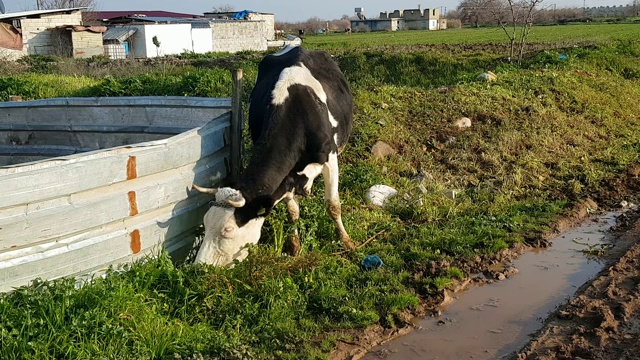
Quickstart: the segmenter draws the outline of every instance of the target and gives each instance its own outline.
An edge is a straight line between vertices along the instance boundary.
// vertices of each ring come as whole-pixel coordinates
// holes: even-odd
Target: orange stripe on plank
[[[136,196],[136,192],[134,191],[130,191],[129,193],[128,191],[128,196],[130,211],[130,216],[134,216],[138,214],[139,213],[137,203]]]
[[[137,229],[130,233],[131,242],[130,243],[130,247],[134,255],[140,252],[141,248],[140,231]]]
[[[136,156],[129,156],[129,158],[127,164],[127,180],[131,180],[137,178]]]

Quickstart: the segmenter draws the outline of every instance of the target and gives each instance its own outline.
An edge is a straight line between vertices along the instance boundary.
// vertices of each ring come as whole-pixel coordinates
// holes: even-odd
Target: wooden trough
[[[0,291],[9,291],[15,287],[25,285],[37,278],[53,279],[65,276],[82,276],[158,253],[163,245],[175,259],[183,259],[192,248],[196,237],[195,231],[201,223],[211,198],[188,191],[192,182],[209,185],[235,175],[239,171],[242,125],[240,94],[240,73],[234,73],[234,98],[145,97],[115,98],[62,98],[20,102],[0,103]]]

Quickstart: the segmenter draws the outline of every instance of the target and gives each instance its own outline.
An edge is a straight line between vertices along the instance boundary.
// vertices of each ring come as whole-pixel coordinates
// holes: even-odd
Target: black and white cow
[[[250,162],[233,188],[208,189],[193,185],[198,191],[215,194],[216,201],[204,217],[205,236],[195,261],[225,266],[236,260],[242,260],[248,255],[245,245],[258,242],[264,219],[279,201],[286,201],[291,220],[298,220],[299,210],[295,195],[309,196],[314,179],[322,173],[325,183],[325,205],[336,226],[345,247],[352,250],[353,246],[341,220],[341,207],[338,190],[338,154],[348,141],[352,125],[352,96],[345,78],[337,65],[325,52],[304,50],[299,47],[288,47],[277,53],[266,56],[260,63],[256,83],[250,97],[249,116],[249,125],[254,148]]]

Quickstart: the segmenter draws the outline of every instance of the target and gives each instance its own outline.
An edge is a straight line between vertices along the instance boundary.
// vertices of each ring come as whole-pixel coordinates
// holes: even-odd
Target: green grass
[[[196,356],[230,359],[325,358],[339,339],[351,341],[347,331],[378,323],[386,327],[404,325],[404,316],[467,274],[463,263],[541,235],[555,218],[586,197],[595,197],[605,205],[639,196],[611,186],[630,166],[640,163],[640,42],[623,41],[594,46],[543,50],[528,55],[521,69],[503,61],[500,56],[474,49],[457,54],[417,48],[405,52],[352,49],[339,54],[338,60],[353,88],[356,106],[354,129],[347,149],[341,156],[341,193],[345,226],[357,244],[379,234],[368,246],[347,255],[331,255],[342,249],[331,220],[324,210],[321,179],[313,187],[313,196],[301,201],[300,233],[303,253],[295,259],[281,254],[283,241],[292,226],[286,220],[286,209],[280,205],[267,219],[260,244],[252,248],[249,258],[232,269],[173,264],[166,254],[95,279],[93,283],[77,289],[73,281],[39,282],[0,296],[0,359],[157,359]],[[131,76],[119,73],[108,78],[63,74],[60,66],[25,71],[22,75],[0,76],[0,95],[24,95],[30,98],[79,94],[228,96],[231,75],[219,68],[194,63],[171,67],[138,68]],[[369,186],[382,183],[396,187],[400,193],[384,210],[365,206],[364,193]],[[399,153],[386,160],[373,160],[369,149],[379,139],[396,147]],[[254,80],[258,58],[240,56],[248,90]],[[360,269],[360,261],[369,254],[378,254],[386,265],[370,272]],[[474,121],[471,130],[458,131],[449,124],[463,115]],[[476,75],[485,70],[495,71],[499,81],[489,83],[476,81]],[[443,193],[454,188],[461,191],[453,200]]]
[[[489,51],[492,45],[503,44],[509,42],[503,30],[497,27],[486,27],[484,28],[470,28],[450,29],[439,31],[408,31],[318,35],[305,37],[304,45],[312,48],[336,51],[348,49],[376,49],[382,47],[396,47],[420,45],[472,45],[476,51]],[[578,24],[576,25],[552,26],[536,26],[532,28],[529,37],[529,43],[548,43],[556,45],[563,45],[579,43],[603,43],[620,40],[635,40],[640,29],[640,24]]]

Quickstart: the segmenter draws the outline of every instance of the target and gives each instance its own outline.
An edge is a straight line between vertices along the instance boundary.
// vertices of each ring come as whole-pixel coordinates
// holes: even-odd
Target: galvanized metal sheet
[[[0,291],[9,291],[14,287],[24,285],[36,278],[52,279],[64,276],[86,275],[115,265],[156,254],[164,247],[175,256],[183,256],[192,249],[196,228],[200,225],[211,197],[189,191],[190,186],[194,181],[205,185],[215,184],[228,176],[230,123],[231,117],[230,108],[221,108],[223,115],[210,120],[204,125],[169,138],[24,164],[0,167],[0,271]],[[231,101],[221,101],[217,104],[231,105]]]

